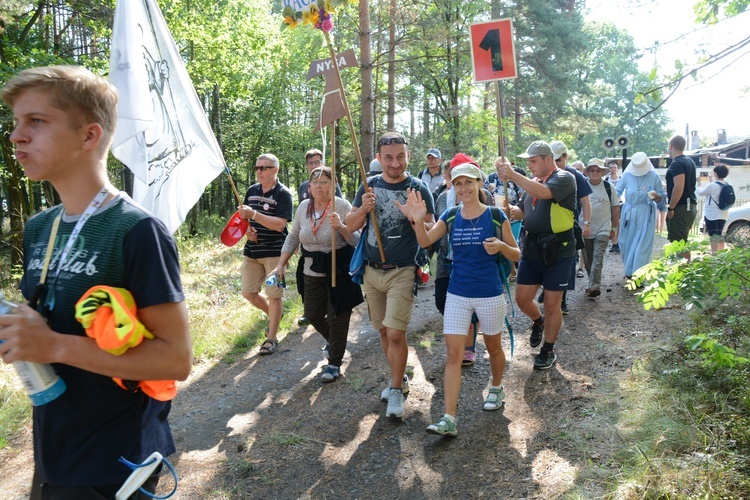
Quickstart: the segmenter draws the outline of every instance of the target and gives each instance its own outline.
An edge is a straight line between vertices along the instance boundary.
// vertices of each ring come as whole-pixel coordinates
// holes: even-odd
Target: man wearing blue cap
[[[441,152],[436,148],[432,148],[428,150],[426,157],[427,169],[425,169],[418,174],[418,178],[426,185],[432,194],[440,185],[444,183],[444,178],[442,173],[441,164],[442,159]]]

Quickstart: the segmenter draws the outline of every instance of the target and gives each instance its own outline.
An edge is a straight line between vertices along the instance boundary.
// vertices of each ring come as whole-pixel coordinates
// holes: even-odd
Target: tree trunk
[[[360,0],[359,7],[360,35],[359,34],[361,79],[361,113],[360,134],[361,150],[366,167],[374,157],[374,143],[375,139],[374,112],[373,71],[373,65],[371,49],[371,24],[369,6],[369,0]]]
[[[8,208],[10,223],[10,232],[8,236],[8,242],[11,248],[11,266],[22,265],[22,244],[26,210],[24,208],[24,177],[21,169],[13,156],[13,147],[7,135],[3,135],[0,139],[0,147],[2,151],[2,155],[8,174],[6,178]]]
[[[395,127],[395,59],[396,37],[396,30],[395,25],[396,19],[396,0],[390,0],[389,11],[389,37],[388,60],[388,98],[387,121],[387,130],[393,131]]]

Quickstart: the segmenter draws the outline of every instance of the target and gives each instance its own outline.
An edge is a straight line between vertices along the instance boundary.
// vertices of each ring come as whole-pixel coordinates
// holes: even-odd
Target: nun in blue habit
[[[631,159],[631,163],[627,166],[616,187],[617,195],[621,198],[625,194],[623,206],[621,212],[619,231],[619,244],[624,265],[624,274],[628,279],[637,270],[650,262],[655,236],[655,229],[658,207],[664,205],[665,196],[661,179],[644,152],[636,152]]]

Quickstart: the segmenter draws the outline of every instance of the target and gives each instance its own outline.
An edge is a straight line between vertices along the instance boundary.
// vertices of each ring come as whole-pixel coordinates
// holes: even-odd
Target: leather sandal
[[[276,340],[267,339],[261,346],[259,352],[260,355],[268,355],[273,354],[276,350],[278,346],[278,341]]]

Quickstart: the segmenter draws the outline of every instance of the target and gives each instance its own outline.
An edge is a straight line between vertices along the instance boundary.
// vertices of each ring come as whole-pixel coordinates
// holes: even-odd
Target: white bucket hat
[[[647,174],[653,167],[653,166],[647,155],[643,152],[636,152],[631,158],[631,163],[627,166],[626,171],[630,172],[636,176],[642,176]]]

